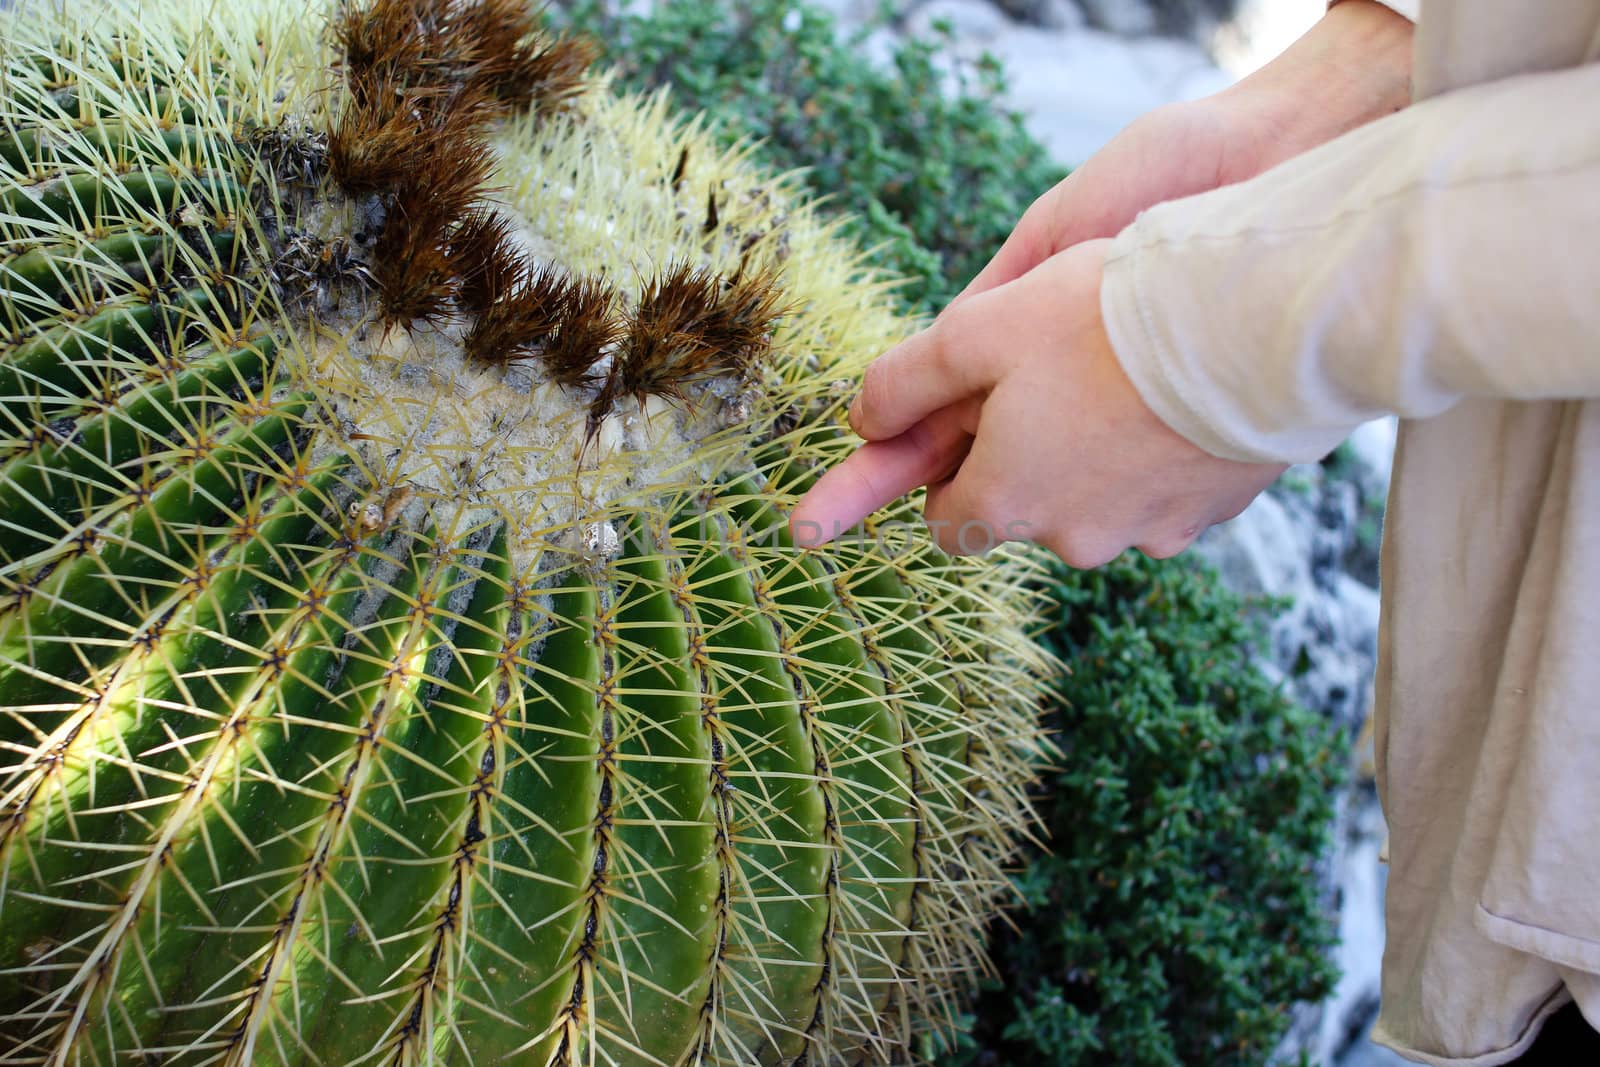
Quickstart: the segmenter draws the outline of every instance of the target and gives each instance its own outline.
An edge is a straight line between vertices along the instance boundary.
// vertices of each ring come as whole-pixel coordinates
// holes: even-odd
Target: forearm
[[[1362,420],[1387,412],[1423,418],[1467,396],[1525,400],[1600,397],[1600,196],[1600,126],[1588,102],[1600,98],[1600,65],[1571,70],[1520,77],[1431,99],[1292,160],[1248,183],[1159,206],[1121,234],[1107,265],[1102,304],[1116,353],[1148,404],[1174,429],[1217,456],[1258,461],[1314,459]]]
[[[1346,0],[1336,4],[1303,36],[1272,61],[1218,96],[1219,105],[1248,116],[1243,122],[1260,133],[1232,149],[1252,158],[1229,162],[1228,169],[1252,175],[1410,104],[1413,22],[1376,0]]]

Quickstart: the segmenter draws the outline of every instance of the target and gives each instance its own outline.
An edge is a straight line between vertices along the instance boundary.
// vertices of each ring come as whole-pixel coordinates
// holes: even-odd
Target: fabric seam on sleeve
[[[1109,262],[1125,260],[1133,316],[1144,347],[1149,352],[1149,359],[1133,361],[1151,369],[1158,381],[1151,384],[1171,399],[1183,417],[1184,426],[1175,426],[1159,409],[1154,412],[1176,432],[1198,447],[1222,458],[1259,455],[1215,425],[1192,400],[1184,383],[1171,371],[1171,361],[1154,323],[1153,312],[1147,295],[1141,254],[1155,246],[1136,245],[1127,252],[1116,255]],[[1119,363],[1147,405],[1153,406],[1121,353],[1117,353]]]
[[[1390,207],[1394,202],[1421,192],[1444,193],[1473,190],[1501,183],[1565,179],[1581,175],[1585,171],[1600,166],[1600,154],[1544,170],[1527,170],[1474,177],[1451,182],[1439,183],[1425,181],[1413,182],[1366,200],[1358,205],[1348,206],[1317,222],[1272,227],[1256,226],[1222,232],[1183,235],[1182,243],[1200,242],[1219,243],[1244,239],[1309,236],[1321,232],[1357,217]],[[1139,239],[1135,247],[1122,255],[1130,255],[1135,251],[1175,246],[1178,242],[1163,233]],[[1182,201],[1169,201],[1174,205]]]

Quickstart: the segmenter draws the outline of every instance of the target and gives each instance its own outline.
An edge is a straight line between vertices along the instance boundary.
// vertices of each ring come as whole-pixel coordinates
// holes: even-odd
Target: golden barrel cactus
[[[323,11],[285,0],[130,2],[13,11],[0,56],[0,1063],[807,1064],[905,1062],[923,1032],[948,1025],[976,968],[1015,834],[1025,829],[1039,674],[1020,560],[952,561],[900,523],[877,524],[825,551],[797,552],[784,532],[785,509],[821,465],[843,455],[841,383],[905,331],[856,259],[793,193],[654,99],[622,97],[588,72],[589,46],[543,34],[518,0],[380,0]]]

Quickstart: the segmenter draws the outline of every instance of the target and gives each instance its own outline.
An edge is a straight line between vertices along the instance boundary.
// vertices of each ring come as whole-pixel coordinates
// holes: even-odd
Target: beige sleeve
[[[1385,413],[1418,418],[1442,412],[1463,396],[1530,399],[1600,397],[1600,64],[1513,78],[1436,97],[1358,129],[1247,182],[1157,206],[1144,213],[1114,241],[1100,296],[1112,345],[1144,400],[1173,428],[1217,456],[1250,461],[1310,461],[1330,451],[1356,424]]]

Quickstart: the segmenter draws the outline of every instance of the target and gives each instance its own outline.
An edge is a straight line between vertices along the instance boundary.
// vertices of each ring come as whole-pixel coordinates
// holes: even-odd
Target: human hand
[[[924,512],[939,546],[957,555],[984,551],[1003,539],[1028,539],[1045,545],[1071,566],[1094,568],[1132,545],[1158,558],[1181,552],[1205,527],[1237,514],[1284,469],[1279,465],[1244,464],[1217,458],[1192,445],[1151,412],[1121,369],[1101,321],[1099,297],[1101,265],[1110,241],[1094,240],[1053,255],[1022,276],[953,304],[933,325],[873,362],[850,412],[851,425],[868,443],[822,477],[794,510],[790,524],[798,544],[813,545],[829,539],[883,504],[921,485],[929,486]]]
[[[1131,543],[1158,557],[1181,550],[1200,530],[1241,510],[1282,468],[1228,463],[1199,450],[1164,425],[1142,402],[1112,353],[1098,312],[1099,265],[1105,245],[1073,247],[1116,234],[1146,207],[1248,178],[1347,130],[1409,103],[1411,23],[1373,0],[1345,0],[1273,63],[1220,95],[1155,111],[1137,121],[1031,207],[996,256],[930,328],[890,352],[871,368],[850,420],[868,444],[820,481],[796,508],[791,523],[798,544],[819,544],[897,496],[928,483],[927,516],[942,547],[959,552],[1017,536],[1042,541],[1074,566],[1095,566]],[[959,526],[978,519],[991,523],[980,545],[962,545]],[[1074,288],[1053,294],[1050,285],[1071,280]]]
[[[1149,206],[1243,181],[1366,122],[1406,106],[1410,101],[1411,22],[1374,0],[1346,0],[1332,8],[1311,30],[1275,60],[1229,89],[1205,98],[1161,107],[1137,119],[1085,163],[1032,204],[991,262],[972,280],[957,301],[1019,277],[1049,257],[1087,239],[1115,236]]]

